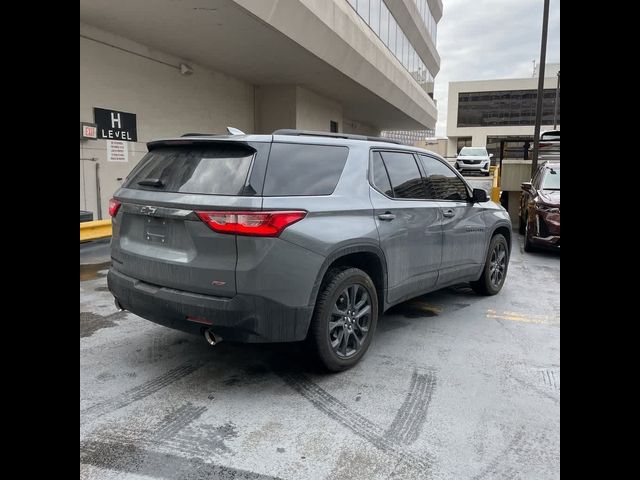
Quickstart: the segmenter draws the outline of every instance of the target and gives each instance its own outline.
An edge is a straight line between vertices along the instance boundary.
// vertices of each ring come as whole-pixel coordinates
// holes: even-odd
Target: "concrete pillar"
[[[446,156],[452,158],[456,156],[457,154],[457,141],[458,137],[449,137],[447,141]]]
[[[487,139],[487,135],[485,134],[474,134],[472,137],[472,146],[475,147],[486,147]]]
[[[508,191],[508,212],[514,229],[517,229],[519,224],[519,212],[521,196],[521,191]]]

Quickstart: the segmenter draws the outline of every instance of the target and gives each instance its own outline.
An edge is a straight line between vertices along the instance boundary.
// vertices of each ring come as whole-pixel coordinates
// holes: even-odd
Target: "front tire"
[[[489,246],[483,271],[479,280],[470,283],[471,288],[477,293],[481,295],[495,295],[500,291],[504,283],[507,273],[509,257],[509,251],[507,242],[505,238],[502,234],[496,234],[491,240]]]
[[[375,285],[366,272],[356,268],[348,268],[341,271],[333,270],[329,272],[319,294],[310,327],[308,339],[321,366],[330,371],[337,372],[351,368],[363,357],[369,347],[377,325],[378,313],[378,300]]]
[[[530,239],[531,231],[530,233],[529,221],[528,216],[525,220],[524,244],[524,251],[527,252],[533,252],[535,249]]]

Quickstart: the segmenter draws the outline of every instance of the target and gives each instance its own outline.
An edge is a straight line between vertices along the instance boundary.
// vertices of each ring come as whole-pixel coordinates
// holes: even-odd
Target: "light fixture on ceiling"
[[[186,64],[182,63],[180,65],[180,73],[186,76],[193,74],[193,68]]]

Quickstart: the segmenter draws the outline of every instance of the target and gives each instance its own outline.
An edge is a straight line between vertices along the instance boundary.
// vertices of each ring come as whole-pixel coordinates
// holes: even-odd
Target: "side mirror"
[[[473,191],[473,201],[479,203],[488,201],[487,194],[485,190],[483,189],[474,188]]]
[[[493,158],[494,154],[490,153],[492,154],[489,154],[489,158]]]
[[[533,191],[533,187],[531,183],[532,182],[523,182],[521,185],[521,189],[529,193]]]

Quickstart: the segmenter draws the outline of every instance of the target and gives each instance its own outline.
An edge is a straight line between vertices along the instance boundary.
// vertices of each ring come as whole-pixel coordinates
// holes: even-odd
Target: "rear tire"
[[[378,300],[375,285],[366,272],[356,268],[347,268],[343,270],[333,270],[328,273],[317,299],[310,326],[308,340],[315,354],[316,359],[324,369],[334,372],[343,371],[352,367],[359,362],[369,347],[376,329],[378,316]]]
[[[470,282],[471,288],[477,293],[481,295],[495,295],[500,291],[506,278],[509,259],[509,251],[508,244],[505,238],[502,234],[495,234],[491,240],[486,257],[485,265],[479,280]]]

